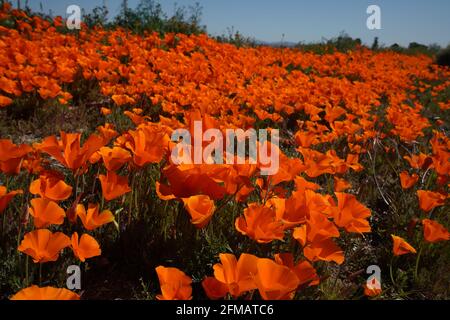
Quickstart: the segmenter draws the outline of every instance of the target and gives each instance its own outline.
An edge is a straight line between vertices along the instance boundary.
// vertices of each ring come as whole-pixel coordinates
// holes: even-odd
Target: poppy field
[[[345,52],[334,50],[318,53],[292,48],[235,46],[204,35],[147,32],[140,35],[121,28],[86,28],[68,33],[61,18],[47,20],[4,5],[0,13],[0,299],[151,299],[168,300],[243,299],[250,300],[357,299],[450,299],[450,209],[449,205],[450,169],[450,68],[436,65],[432,57],[359,47]],[[177,143],[172,137],[175,130],[184,129],[192,133],[196,122],[206,129],[279,130],[279,143],[263,142],[275,148],[279,161],[274,174],[262,174],[267,163],[246,161],[249,155],[230,162],[175,163],[171,155]],[[80,287],[68,288],[68,266],[80,267]],[[380,277],[369,280],[368,266],[379,268]]]

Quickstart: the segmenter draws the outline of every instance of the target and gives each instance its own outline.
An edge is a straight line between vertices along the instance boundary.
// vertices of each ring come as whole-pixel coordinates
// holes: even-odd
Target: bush
[[[200,25],[202,11],[202,7],[197,3],[187,8],[183,6],[175,6],[174,14],[170,17],[162,10],[161,4],[153,0],[141,0],[135,10],[127,6],[126,1],[122,2],[121,12],[110,25],[112,27],[119,26],[133,31],[137,33],[143,33],[146,31],[155,31],[162,34],[167,33],[200,34],[206,32],[205,26]]]
[[[447,48],[443,50],[438,54],[436,59],[436,63],[441,66],[445,66],[450,67],[450,46],[447,47]]]

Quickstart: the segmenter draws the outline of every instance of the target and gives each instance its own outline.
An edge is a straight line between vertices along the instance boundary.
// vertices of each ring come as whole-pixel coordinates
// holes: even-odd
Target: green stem
[[[39,263],[39,284],[41,287],[42,283],[42,263]]]
[[[7,192],[9,188],[9,184],[10,180],[8,176],[6,174],[5,179],[5,186]]]
[[[415,267],[414,276],[414,280],[416,281],[418,277],[418,273],[419,265],[420,258],[423,250],[423,244],[421,244],[419,250],[416,260]]]
[[[268,176],[267,181],[267,188],[266,192],[263,202],[264,206],[265,205],[268,198],[269,192],[270,192],[271,182],[270,176]]]
[[[132,224],[131,223],[132,213],[133,208],[134,194],[134,180],[135,175],[132,175],[130,189],[131,187],[131,190],[129,198],[129,208],[128,225]]]
[[[391,281],[394,286],[396,285],[393,274],[393,264],[394,256],[392,256],[389,267],[390,273],[390,277]]]
[[[78,189],[79,179],[79,175],[76,175],[75,178],[75,199],[77,199],[78,195]]]
[[[132,191],[134,195],[134,204],[136,212],[136,219],[139,220],[139,216],[138,199],[138,190],[139,190],[138,186],[140,186],[138,182],[138,185],[137,186],[135,182],[134,184],[134,180],[135,178],[133,176],[134,189]],[[141,178],[140,180],[142,180]],[[139,180],[138,181],[139,183]]]
[[[27,254],[26,259],[25,269],[26,273],[26,285],[28,288],[29,284],[29,257]]]
[[[4,213],[3,211],[2,226],[2,235],[5,239],[6,237],[6,230],[5,232],[6,224],[6,219],[7,211],[6,209]]]
[[[3,213],[2,222],[2,234],[1,234],[3,238],[6,238],[6,230],[5,232],[6,224],[6,220],[7,210],[8,212],[7,207],[6,207]],[[6,192],[8,192],[9,186],[9,180],[8,176],[5,176],[5,184]]]
[[[327,174],[326,176],[327,182],[327,189],[329,194],[333,194],[333,191],[331,183],[331,175]]]
[[[333,292],[336,292],[336,287],[339,276],[341,272],[341,266],[339,266],[337,274],[336,274],[333,286]]]
[[[19,247],[21,238],[22,227],[22,223],[20,221],[19,224],[17,239],[17,247]],[[18,249],[17,252],[19,253]]]
[[[117,213],[117,218],[116,220],[118,232],[118,236],[120,237],[120,222],[121,224],[120,219],[120,211],[121,213],[120,209]]]

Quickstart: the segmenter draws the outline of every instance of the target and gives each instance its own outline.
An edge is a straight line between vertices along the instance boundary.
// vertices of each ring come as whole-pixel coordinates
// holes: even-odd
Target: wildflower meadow
[[[0,299],[81,299],[212,300],[450,299],[450,209],[449,205],[450,143],[450,67],[437,63],[433,54],[368,47],[358,43],[342,49],[331,43],[310,47],[255,45],[240,37],[228,39],[210,36],[193,22],[159,24],[158,31],[97,24],[94,18],[81,23],[80,30],[69,30],[61,17],[47,17],[13,7],[3,0],[0,21]]]

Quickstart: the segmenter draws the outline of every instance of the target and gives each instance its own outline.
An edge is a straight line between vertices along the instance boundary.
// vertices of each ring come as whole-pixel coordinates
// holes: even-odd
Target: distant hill
[[[295,47],[298,43],[290,41],[277,41],[273,42],[271,41],[267,41],[255,40],[255,43],[259,45],[264,45],[274,47]]]

